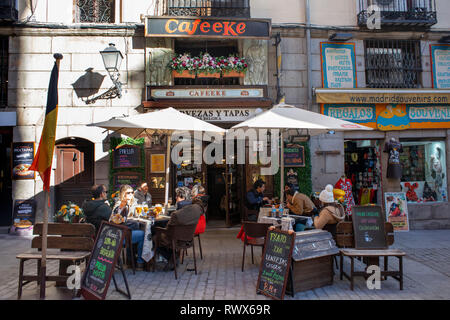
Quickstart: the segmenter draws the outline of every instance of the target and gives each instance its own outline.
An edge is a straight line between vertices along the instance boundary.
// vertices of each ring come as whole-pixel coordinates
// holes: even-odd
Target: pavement
[[[193,268],[192,250],[190,249],[183,265],[178,266],[178,280],[175,279],[173,271],[157,271],[153,272],[139,271],[134,275],[131,269],[125,270],[133,300],[268,300],[265,296],[256,294],[256,284],[258,276],[261,253],[260,248],[255,248],[255,264],[251,264],[251,252],[247,250],[244,273],[241,271],[242,255],[242,242],[236,238],[239,228],[209,228],[201,237],[203,252],[203,260],[201,260],[197,249],[197,275],[189,269]],[[404,260],[404,290],[400,291],[398,282],[391,278],[381,282],[381,289],[369,290],[363,278],[356,278],[354,291],[350,290],[349,280],[340,280],[337,271],[332,285],[304,292],[299,292],[293,297],[286,295],[284,300],[448,300],[450,296],[450,230],[420,230],[395,233],[395,244],[391,247],[402,249],[407,254]],[[15,255],[30,250],[31,238],[0,234],[0,300],[17,300],[18,271],[19,263]],[[71,292],[67,289],[55,287],[54,282],[48,282],[46,290],[48,300],[72,300]],[[34,283],[24,286],[22,300],[39,300],[39,287]],[[125,300],[128,299],[113,289],[115,285],[111,282],[106,300]],[[56,274],[58,269],[57,262],[49,261],[47,265],[48,274]],[[29,261],[25,265],[25,271],[36,272],[36,263]],[[120,288],[125,286],[118,271],[116,277]],[[395,259],[389,259],[390,267],[397,268]],[[349,270],[349,262],[344,262],[344,269]],[[361,269],[363,265],[358,260],[355,265]]]

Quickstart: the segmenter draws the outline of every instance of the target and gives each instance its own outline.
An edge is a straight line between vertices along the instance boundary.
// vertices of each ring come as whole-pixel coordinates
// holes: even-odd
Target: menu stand
[[[124,271],[122,259],[120,256],[118,259],[118,265],[116,265],[116,269],[120,270],[122,274],[126,288],[126,290],[127,292],[122,291],[124,290],[119,289],[116,281],[114,273],[113,273],[112,277],[115,287],[116,291],[124,295],[129,299],[131,300],[132,299],[128,284],[125,272]]]

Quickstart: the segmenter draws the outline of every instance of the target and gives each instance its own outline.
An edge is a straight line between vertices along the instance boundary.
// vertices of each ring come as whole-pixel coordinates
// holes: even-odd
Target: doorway
[[[1,202],[0,211],[0,226],[12,226],[12,190],[11,167],[11,155],[12,133],[12,127],[0,127],[0,204]]]
[[[87,200],[91,198],[90,188],[94,185],[94,144],[87,140],[79,138],[67,138],[56,143],[56,151],[57,161],[55,177],[55,207],[59,209],[62,204],[70,201],[80,206]]]

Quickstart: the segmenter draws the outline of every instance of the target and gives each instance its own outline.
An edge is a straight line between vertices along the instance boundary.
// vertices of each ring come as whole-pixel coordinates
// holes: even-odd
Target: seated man
[[[197,224],[201,215],[204,214],[204,207],[203,202],[200,198],[195,198],[190,205],[187,205],[180,209],[173,212],[167,225],[166,229],[169,229],[174,226],[181,225],[190,225]],[[155,236],[155,241],[158,245],[157,252],[161,254],[169,263],[168,265],[169,269],[174,269],[175,263],[172,259],[173,252],[172,251],[172,245],[171,241],[168,236],[165,232],[157,232]]]
[[[287,203],[286,207],[290,209],[290,213],[298,215],[305,215],[309,216],[313,214],[316,208],[314,204],[309,197],[302,193],[297,192],[292,189],[288,189],[286,192]]]
[[[93,224],[97,233],[99,229],[102,221],[108,222],[110,218],[112,212],[111,208],[107,203],[107,191],[105,185],[102,184],[98,185],[94,185],[91,189],[92,196],[95,200],[87,200],[83,203],[82,207],[84,212],[86,216],[86,222]]]
[[[191,190],[189,188],[185,187],[178,187],[180,188],[176,188],[175,192],[176,196],[176,209],[178,210],[184,207],[184,206],[192,204]]]
[[[149,190],[147,182],[143,181],[142,181],[137,189],[134,193],[134,197],[136,201],[137,204],[140,205],[147,204],[149,208],[150,207],[151,207],[152,202],[152,198],[149,192]]]
[[[249,212],[247,219],[250,221],[257,221],[258,216],[260,208],[266,204],[270,204],[270,200],[262,195],[265,189],[265,182],[259,178],[254,184],[252,189],[247,192],[245,202],[247,208]]]

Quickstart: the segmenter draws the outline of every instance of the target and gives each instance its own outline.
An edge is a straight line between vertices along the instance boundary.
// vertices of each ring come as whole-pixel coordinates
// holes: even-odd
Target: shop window
[[[8,78],[8,37],[0,37],[0,107],[6,107],[7,105]]]
[[[402,142],[403,152],[400,156],[400,160],[403,168],[401,181],[402,191],[406,193],[408,202],[424,202],[447,201],[446,154],[445,141],[408,141]]]
[[[367,40],[365,43],[365,55],[367,87],[372,88],[417,88],[421,86],[419,79],[422,71],[421,62],[420,41],[400,40]]]
[[[75,0],[75,12],[74,23],[114,23],[114,12],[115,0]]]
[[[380,175],[381,171],[380,150],[380,142],[377,140],[350,140],[345,142],[345,172],[346,178],[351,180],[353,197],[356,205],[380,204],[379,193],[378,191],[381,183]]]

